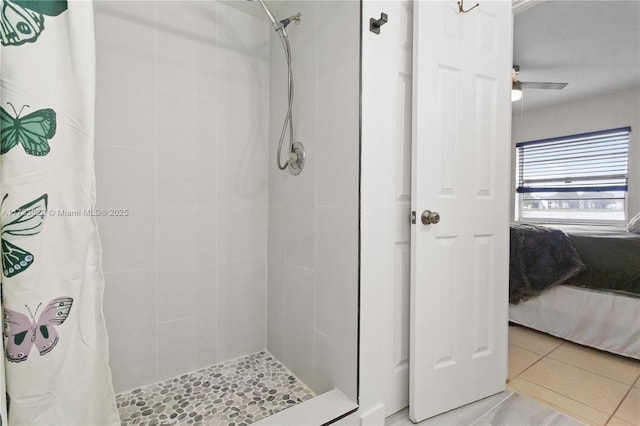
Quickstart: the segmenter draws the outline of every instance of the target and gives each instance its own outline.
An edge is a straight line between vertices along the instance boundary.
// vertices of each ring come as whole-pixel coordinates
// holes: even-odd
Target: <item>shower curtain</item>
[[[93,425],[119,424],[108,361],[108,344],[102,308],[104,282],[101,264],[101,248],[97,232],[95,202],[93,146],[95,74],[95,54],[93,5],[91,1],[27,0],[0,0],[0,198],[0,225],[2,260],[1,276],[6,390],[9,401],[8,420],[4,415],[5,400],[1,403],[3,414],[2,424]]]

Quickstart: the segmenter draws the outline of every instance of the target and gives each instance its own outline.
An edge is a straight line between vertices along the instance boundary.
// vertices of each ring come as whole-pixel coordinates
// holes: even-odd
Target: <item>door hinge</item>
[[[416,213],[417,212],[413,211],[411,213],[411,224],[416,224]]]

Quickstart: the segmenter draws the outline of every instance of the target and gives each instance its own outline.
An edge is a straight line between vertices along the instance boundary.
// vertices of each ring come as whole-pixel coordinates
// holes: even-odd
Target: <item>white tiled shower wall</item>
[[[129,389],[267,348],[317,392],[336,386],[355,398],[357,326],[358,75],[359,2],[302,2],[284,5],[278,16],[285,16],[291,8],[304,14],[302,25],[290,27],[296,71],[296,132],[307,148],[308,167],[296,178],[274,170],[275,141],[280,129],[285,95],[286,71],[279,41],[265,21],[214,1],[96,1],[97,74],[96,129],[96,170],[99,208],[129,208],[130,216],[99,218],[106,283],[104,308],[110,339],[110,354],[115,390]]]
[[[106,284],[104,309],[110,338],[110,357],[116,391],[150,383],[265,348],[266,288],[268,80],[269,34],[267,23],[212,1],[177,2],[163,1],[117,1],[96,3],[97,60],[96,163],[99,208],[129,208],[130,216],[102,218],[99,222],[102,241]]]
[[[270,71],[270,121],[268,273],[268,330],[267,349],[318,393],[337,387],[352,399],[356,400],[357,354],[359,125],[359,72],[360,6],[358,1],[290,1],[277,11],[282,18],[301,12],[302,20],[299,25],[291,24],[288,28],[292,51],[295,83],[294,132],[296,139],[305,145],[307,157],[305,169],[296,177],[278,170],[273,160],[286,108],[286,61],[277,35],[272,32]]]

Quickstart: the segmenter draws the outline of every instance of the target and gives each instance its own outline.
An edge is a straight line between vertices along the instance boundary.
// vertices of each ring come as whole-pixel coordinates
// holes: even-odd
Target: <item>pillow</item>
[[[629,222],[627,226],[627,228],[628,232],[631,232],[640,234],[640,213],[639,213],[633,217]]]

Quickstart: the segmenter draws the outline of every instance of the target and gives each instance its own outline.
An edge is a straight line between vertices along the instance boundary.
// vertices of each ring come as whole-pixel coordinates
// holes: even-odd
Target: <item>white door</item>
[[[376,172],[376,200],[365,200],[376,204],[376,248],[379,258],[375,266],[375,274],[385,281],[383,303],[379,308],[379,315],[383,317],[382,328],[378,330],[381,339],[390,343],[380,346],[380,352],[384,360],[384,382],[382,399],[387,416],[408,405],[409,382],[409,285],[411,186],[411,145],[412,133],[411,118],[412,96],[412,78],[413,0],[377,1],[367,4],[366,16],[379,16],[385,12],[390,20],[382,27],[379,36],[366,30],[364,37],[371,49],[364,52],[376,55],[363,73],[371,93],[363,93],[367,117],[374,123],[375,133],[369,137],[376,139],[376,153],[382,161]],[[375,219],[369,213],[363,220],[370,222]]]
[[[507,373],[508,250],[510,155],[510,75],[512,55],[512,18],[510,1],[480,1],[480,6],[467,13],[458,13],[456,2],[452,1],[415,1],[414,6],[413,118],[412,158],[412,210],[416,212],[416,224],[411,227],[410,416],[413,421],[422,420],[504,390]],[[426,209],[440,214],[440,222],[426,225],[421,224],[421,213]]]

